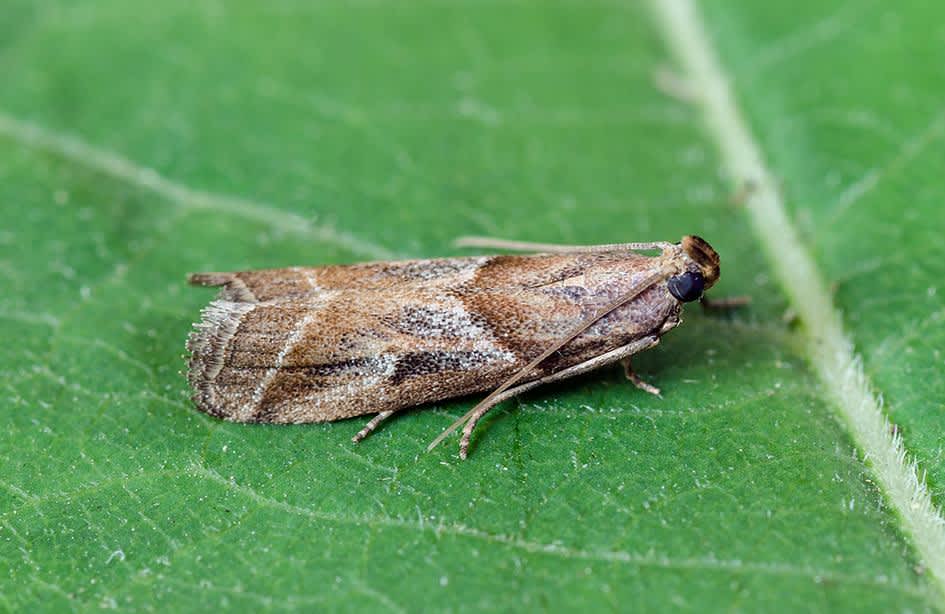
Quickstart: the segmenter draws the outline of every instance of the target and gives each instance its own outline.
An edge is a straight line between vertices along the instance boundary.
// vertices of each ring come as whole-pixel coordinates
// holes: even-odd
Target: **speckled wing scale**
[[[547,249],[549,253],[386,262],[191,275],[191,284],[222,287],[218,297],[204,309],[187,342],[190,355],[188,376],[196,405],[210,415],[237,422],[299,423],[332,421],[367,414],[378,414],[356,439],[366,436],[381,420],[401,409],[474,393],[493,392],[466,417],[461,453],[465,457],[472,426],[491,406],[524,390],[629,357],[657,343],[661,335],[679,324],[682,303],[699,298],[719,277],[717,253],[700,237],[686,236],[680,244],[656,243]],[[502,247],[525,248],[529,245],[495,242]],[[640,250],[660,250],[658,255],[641,255]]]

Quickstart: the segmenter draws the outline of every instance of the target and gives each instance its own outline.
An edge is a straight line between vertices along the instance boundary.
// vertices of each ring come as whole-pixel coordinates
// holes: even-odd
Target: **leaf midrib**
[[[817,374],[829,399],[841,415],[856,444],[861,450],[881,485],[890,504],[896,511],[906,533],[928,569],[939,592],[945,597],[945,519],[933,503],[924,481],[919,479],[916,462],[909,459],[900,435],[891,433],[888,421],[847,335],[842,321],[813,258],[803,244],[787,213],[779,187],[764,162],[760,145],[751,133],[729,86],[732,80],[721,64],[704,28],[701,17],[691,0],[652,0],[651,5],[664,38],[680,64],[691,90],[700,94],[695,102],[701,107],[708,132],[719,147],[726,170],[735,185],[753,185],[745,205],[774,272],[803,323],[807,341],[804,353]]]

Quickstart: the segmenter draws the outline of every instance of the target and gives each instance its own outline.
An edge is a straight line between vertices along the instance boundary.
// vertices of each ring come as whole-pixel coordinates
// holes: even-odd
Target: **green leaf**
[[[631,610],[635,609],[923,611],[941,608],[941,516],[911,477],[879,415],[879,397],[940,507],[945,496],[943,347],[943,139],[941,9],[932,3],[706,3],[699,14],[686,2],[404,2],[136,3],[9,0],[0,11],[0,279],[0,365],[7,417],[0,448],[0,608],[14,610],[270,608],[284,610]],[[404,413],[357,447],[349,442],[364,420],[285,428],[218,423],[193,409],[183,376],[183,340],[211,293],[185,286],[186,272],[460,254],[448,242],[464,233],[567,243],[673,240],[689,232],[705,236],[723,256],[717,296],[750,294],[751,308],[723,316],[688,309],[685,323],[634,363],[641,375],[665,390],[659,399],[629,386],[615,367],[505,403],[478,427],[469,461],[458,461],[454,439],[427,455],[425,445],[475,400],[467,399]],[[724,121],[731,114],[748,128],[741,135]]]

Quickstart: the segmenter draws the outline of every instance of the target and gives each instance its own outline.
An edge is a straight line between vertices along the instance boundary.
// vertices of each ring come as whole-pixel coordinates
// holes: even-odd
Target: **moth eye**
[[[668,280],[668,288],[670,292],[674,297],[683,302],[690,302],[701,298],[704,288],[704,279],[701,273],[688,271],[682,274],[672,277]]]

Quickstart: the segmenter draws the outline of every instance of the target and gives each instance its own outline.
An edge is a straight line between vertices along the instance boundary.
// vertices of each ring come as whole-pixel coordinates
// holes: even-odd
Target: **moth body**
[[[237,422],[305,423],[330,421],[367,414],[381,414],[464,395],[493,391],[514,377],[519,387],[619,360],[656,343],[662,335],[679,324],[682,303],[699,297],[718,278],[718,255],[698,237],[685,237],[681,244],[645,244],[662,251],[658,256],[636,253],[640,245],[581,248],[555,253],[467,257],[191,275],[193,284],[221,287],[219,295],[204,310],[187,343],[190,354],[188,375],[196,405],[208,414]],[[534,366],[528,365],[582,326],[586,327]]]

